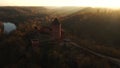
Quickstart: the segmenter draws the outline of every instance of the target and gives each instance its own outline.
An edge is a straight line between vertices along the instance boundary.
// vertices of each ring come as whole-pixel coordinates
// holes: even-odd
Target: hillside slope
[[[5,21],[18,22],[23,22],[27,20],[28,19],[42,18],[43,17],[48,16],[47,12],[48,14],[48,10],[46,8],[42,7],[0,7],[0,14],[1,18],[0,16],[0,21]]]
[[[115,11],[111,10],[103,9],[96,9],[92,8],[94,9],[90,8],[92,9],[87,9],[84,11],[80,11],[69,16],[61,22],[63,22],[63,27],[72,34],[73,34],[83,39],[88,39],[95,40],[95,41],[100,43],[112,45],[116,45],[119,46],[120,44],[119,40],[120,40],[120,14],[119,12],[120,10]]]

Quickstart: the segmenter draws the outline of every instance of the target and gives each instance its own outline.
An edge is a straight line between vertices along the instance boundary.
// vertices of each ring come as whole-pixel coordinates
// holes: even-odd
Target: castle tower
[[[52,40],[60,40],[61,38],[61,23],[57,20],[59,19],[55,18],[52,23],[51,26],[52,30],[51,35],[52,33]]]

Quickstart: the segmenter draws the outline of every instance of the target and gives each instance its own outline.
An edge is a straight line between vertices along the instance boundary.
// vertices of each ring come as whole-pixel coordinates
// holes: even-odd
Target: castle
[[[34,28],[35,30],[33,30],[33,33],[32,36],[36,36],[37,39],[40,34],[41,37],[39,37],[39,39],[40,41],[43,41],[43,39],[45,39],[46,38],[47,40],[52,40],[52,41],[60,41],[61,39],[63,39],[64,36],[64,32],[61,26],[61,24],[57,18],[54,19],[49,26],[41,26],[40,29],[37,29],[37,27]],[[44,36],[46,36],[45,38]],[[50,36],[48,37],[48,36]],[[47,38],[46,37],[47,37]]]
[[[33,28],[36,29],[31,33],[34,33],[30,35],[32,36],[36,36],[36,38],[34,38],[31,40],[32,44],[32,46],[39,46],[40,42],[47,40],[50,41],[56,42],[60,42],[64,37],[64,32],[61,26],[61,24],[57,18],[55,18],[49,26],[41,26],[40,29],[37,29],[37,27]],[[39,38],[39,36],[40,36],[40,37]],[[45,39],[46,40],[44,40],[44,39]]]
[[[57,18],[55,18],[52,22],[49,27],[45,27],[45,26],[40,28],[40,33],[46,33],[50,35],[51,36],[51,40],[60,40],[63,36],[63,29],[61,28],[61,24]]]
[[[55,18],[51,25],[51,32],[52,38],[53,40],[57,40],[61,39],[62,35],[61,23],[59,22],[57,18]]]

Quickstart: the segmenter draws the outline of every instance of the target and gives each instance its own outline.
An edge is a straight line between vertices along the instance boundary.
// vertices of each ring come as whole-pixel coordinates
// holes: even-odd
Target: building
[[[57,42],[61,41],[64,37],[64,32],[62,28],[61,29],[61,24],[56,17],[49,26],[42,26],[40,27],[42,28],[38,29],[35,27],[33,31],[30,35],[31,39],[33,40],[31,40],[33,47],[37,45],[40,45],[42,43],[40,42],[50,41]],[[38,33],[39,33],[39,34],[38,35]],[[33,37],[31,37],[31,36],[32,36]]]
[[[61,29],[61,24],[56,17],[53,22],[52,21],[50,28],[51,26],[51,35],[53,36],[51,36],[53,40],[60,40],[61,38],[61,32],[62,34]]]
[[[44,26],[40,28],[39,32],[42,34],[46,34],[50,36],[51,38],[51,40],[57,40],[55,41],[62,39],[64,34],[64,32],[62,28],[61,29],[61,24],[57,18],[55,18],[49,26]]]

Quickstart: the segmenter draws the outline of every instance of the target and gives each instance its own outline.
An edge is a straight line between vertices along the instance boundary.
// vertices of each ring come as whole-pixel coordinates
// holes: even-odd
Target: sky
[[[116,8],[120,8],[120,0],[0,0],[0,6],[60,6],[58,7],[63,6],[82,6],[97,7],[107,7]]]

